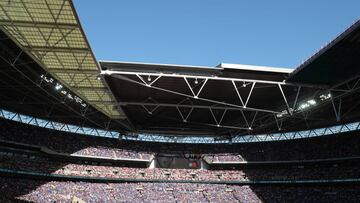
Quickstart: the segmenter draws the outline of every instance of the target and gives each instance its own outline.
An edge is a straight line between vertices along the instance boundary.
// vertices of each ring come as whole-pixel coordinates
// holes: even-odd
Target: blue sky
[[[183,0],[179,1],[159,0],[108,0],[104,1],[98,0],[75,0],[75,5],[83,27],[94,52],[98,60],[109,60],[192,65],[209,66],[215,66],[221,62],[294,68],[343,31],[360,17],[360,0],[317,0],[287,1],[283,0],[263,1],[217,0]]]

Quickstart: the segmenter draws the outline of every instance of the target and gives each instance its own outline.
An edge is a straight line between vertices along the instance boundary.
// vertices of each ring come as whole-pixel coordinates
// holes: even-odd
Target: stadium
[[[0,96],[0,202],[275,202],[358,202],[360,198],[360,137],[360,20],[356,21],[329,43],[294,69],[223,63],[213,67],[97,60],[90,46],[72,0],[0,0]]]

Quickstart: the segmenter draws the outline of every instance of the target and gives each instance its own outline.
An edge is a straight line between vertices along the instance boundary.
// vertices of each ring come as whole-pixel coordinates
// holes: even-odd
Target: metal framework
[[[93,136],[112,138],[128,140],[173,143],[201,143],[208,144],[231,143],[245,143],[262,142],[286,140],[298,139],[330,135],[335,135],[340,133],[356,131],[360,130],[360,122],[356,122],[333,126],[322,128],[300,131],[281,133],[237,136],[230,139],[224,139],[220,140],[213,137],[185,136],[178,136],[149,134],[127,135],[122,135],[118,132],[84,127],[66,124],[33,117],[1,109],[0,110],[0,117],[6,119],[40,127],[60,131]]]
[[[300,119],[304,121],[311,120],[311,116],[306,116],[313,110],[318,108],[331,101],[333,104],[337,122],[341,120],[341,98],[352,92],[357,91],[360,87],[359,83],[360,77],[356,76],[346,81],[331,87],[326,88],[323,86],[319,87],[311,86],[313,93],[310,97],[300,100],[303,87],[310,87],[302,84],[293,84],[282,81],[274,81],[226,77],[168,73],[156,72],[136,72],[112,70],[103,70],[101,74],[136,84],[145,87],[184,97],[184,100],[177,103],[160,103],[153,99],[148,99],[142,102],[117,102],[121,106],[126,106],[130,105],[143,107],[148,114],[155,114],[157,109],[161,107],[175,108],[179,113],[179,119],[183,122],[216,127],[232,130],[254,130],[256,124],[265,120],[268,122],[260,124],[262,127],[276,124],[278,129],[281,130],[284,120],[293,118]],[[259,85],[271,85],[277,88],[283,100],[283,109],[263,109],[251,107],[249,101],[258,99],[252,97],[253,91]],[[205,95],[201,95],[202,91],[209,81],[224,81],[232,84],[241,105],[221,101],[209,99]],[[160,87],[157,83],[165,78],[179,78],[183,79],[185,85],[188,87],[190,94],[172,90],[166,87]],[[189,119],[194,109],[208,109],[212,118],[213,123],[190,122]],[[240,111],[244,121],[244,124],[228,126],[222,123],[224,116],[230,111]],[[290,98],[289,95],[285,95],[283,88],[288,86],[292,86],[297,88],[296,95]],[[239,84],[245,86],[251,87],[248,95],[241,95],[238,89]],[[333,96],[324,98],[317,98],[316,105],[307,104],[306,108],[302,106],[309,100],[325,95],[329,94]],[[196,105],[191,102],[192,99],[199,100],[211,103],[211,105]],[[200,87],[197,91],[190,85],[189,79],[195,80]],[[223,111],[220,117],[216,117],[213,112],[215,108]],[[254,112],[251,116],[245,116],[244,111]],[[340,103],[335,107],[334,100],[340,99]],[[179,109],[187,109],[187,112],[183,112]],[[261,112],[263,116],[256,116]],[[136,79],[127,76],[135,76]],[[338,89],[345,87],[345,89]]]
[[[334,135],[341,133],[356,131],[360,130],[360,122],[351,123],[333,126],[322,128],[300,131],[281,133],[266,134],[254,135],[248,135],[236,136],[230,139],[217,139],[213,137],[203,137],[189,136],[183,137],[173,136],[169,136],[150,134],[140,134],[136,136],[122,136],[122,139],[142,141],[156,142],[177,143],[204,143],[208,144],[231,143],[245,143],[264,142],[275,141],[288,140],[308,138],[321,136]]]
[[[274,114],[274,117],[267,121],[263,128],[271,125],[275,123],[277,125],[279,132],[282,128],[282,123],[287,120],[292,118],[296,118],[301,120],[306,123],[312,121],[311,115],[313,112],[327,104],[331,103],[334,111],[334,119],[329,118],[327,119],[334,120],[333,124],[334,123],[342,121],[342,118],[351,112],[355,108],[360,105],[360,102],[352,102],[352,107],[345,112],[342,113],[341,110],[343,108],[342,103],[342,98],[355,93],[360,90],[360,75],[355,75],[355,76],[347,80],[326,89],[320,90],[314,93],[314,94],[304,101],[298,101],[299,96],[302,85],[301,87],[300,85],[296,94],[295,100],[292,107],[290,108],[292,113],[278,114],[282,116],[280,117]],[[312,105],[306,103],[310,101],[317,96],[317,100],[316,104]],[[308,104],[306,108],[302,108],[304,104]],[[289,108],[289,106],[286,107]]]
[[[103,137],[114,138],[118,138],[119,136],[119,132],[112,131],[92,128],[85,127],[67,124],[47,120],[21,114],[9,111],[2,109],[0,109],[0,117],[9,120],[15,121],[26,124],[40,127],[59,131],[74,133],[86,135]]]
[[[58,107],[65,107],[70,111],[69,120],[74,115],[81,117],[83,121],[102,129],[108,129],[111,122],[117,123],[129,129],[127,125],[117,120],[101,114],[97,109],[90,108],[90,105],[75,94],[69,89],[63,86],[60,82],[53,78],[50,73],[44,71],[40,68],[41,71],[35,70],[31,65],[38,64],[33,60],[28,60],[24,51],[19,48],[15,50],[10,49],[8,44],[9,38],[4,39],[0,39],[0,45],[3,50],[4,55],[0,54],[0,58],[8,67],[0,70],[0,73],[10,79],[11,79],[11,83],[1,79],[1,83],[5,86],[0,86],[0,89],[11,90],[15,92],[13,94],[24,95],[15,99],[2,94],[1,102],[4,103],[14,104],[14,102],[18,104],[42,104],[47,106],[36,113],[42,114],[46,117],[50,116],[55,119],[60,118],[65,118],[51,113]],[[96,113],[104,118],[102,122],[96,121],[90,117],[95,113]],[[58,94],[53,94],[49,92],[49,89],[56,89]],[[107,93],[105,88],[101,94]],[[73,103],[78,103],[77,107],[71,104]],[[30,70],[24,74],[23,70]],[[24,80],[26,81],[27,85],[24,85]],[[12,110],[17,111],[16,107]],[[83,87],[86,91],[87,87]],[[18,77],[19,74],[22,77]]]
[[[149,114],[153,114],[158,107],[173,107],[177,109],[180,117],[183,122],[187,122],[191,114],[193,109],[199,108],[204,109],[208,109],[212,116],[214,123],[195,123],[199,124],[224,128],[246,130],[252,129],[254,122],[249,118],[244,115],[243,111],[251,111],[255,112],[255,116],[259,112],[274,114],[279,114],[282,112],[275,110],[255,108],[248,106],[250,100],[254,89],[257,84],[263,84],[277,86],[279,91],[283,97],[284,104],[289,108],[288,100],[283,91],[282,86],[294,85],[285,83],[284,81],[273,81],[249,79],[233,78],[213,76],[190,75],[178,74],[153,73],[141,72],[130,72],[122,71],[104,70],[100,73],[104,75],[109,75],[116,78],[150,88],[177,95],[190,99],[194,99],[212,103],[214,105],[194,105],[190,104],[188,105],[182,104],[184,100],[176,104],[159,103],[154,100],[143,102],[119,102],[118,104],[122,106],[130,105],[141,106],[153,106],[154,108],[150,112],[146,107],[145,109]],[[240,104],[229,103],[221,101],[213,100],[201,95],[203,89],[209,80],[221,81],[225,81],[232,84],[237,94]],[[186,94],[161,87],[155,85],[159,81],[164,78],[182,78],[192,94]],[[229,110],[235,110],[240,111],[246,124],[246,127],[222,125],[222,121],[224,117]],[[238,89],[238,82],[245,86],[250,85],[251,87],[250,92],[246,95],[241,95]],[[197,81],[197,83],[201,85],[199,90],[197,92],[189,83],[189,79],[193,79]],[[214,116],[213,109],[221,109],[224,111],[220,119]],[[190,108],[190,112],[185,115],[178,108]],[[140,80],[135,80],[127,77],[128,75],[135,76]],[[146,77],[155,77],[155,79],[148,81]],[[289,109],[288,112],[292,113]]]
[[[105,102],[116,102],[109,91],[103,91],[109,88],[98,78],[100,71],[97,63],[82,29],[71,0],[36,0],[32,1],[20,0],[13,0],[11,1],[0,1],[0,28],[28,54],[36,61],[53,77],[98,110],[111,118],[115,119],[124,117],[123,113],[116,106]]]

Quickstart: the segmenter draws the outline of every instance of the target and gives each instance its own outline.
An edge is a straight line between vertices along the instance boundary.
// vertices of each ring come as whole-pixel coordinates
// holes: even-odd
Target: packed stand
[[[125,148],[124,144],[115,139],[103,138],[82,135],[57,131],[24,124],[6,120],[0,118],[0,125],[1,129],[0,134],[0,139],[10,141],[41,146],[46,147],[56,152],[77,155],[94,156],[99,157],[118,158],[141,159],[149,160],[153,154],[138,149],[140,148],[134,145],[135,151],[130,148]]]
[[[103,183],[71,182],[67,181],[61,182],[57,182],[53,181],[49,182],[33,180],[4,178],[0,178],[0,189],[2,193],[0,197],[0,202],[16,202],[20,201],[41,202],[70,202],[73,200],[81,200],[87,202],[247,202],[251,203],[260,202],[357,202],[360,198],[360,186],[332,185],[334,186],[248,186],[217,184],[201,184],[179,183]]]
[[[257,168],[237,170],[222,170],[190,169],[165,169],[157,168],[153,169],[147,168],[134,168],[110,166],[104,166],[56,162],[47,158],[9,154],[0,154],[0,169],[6,169],[33,172],[48,174],[54,174],[72,176],[94,177],[107,178],[134,179],[170,180],[215,181],[241,181],[264,180],[316,180],[341,179],[360,178],[360,169],[357,165],[339,166],[306,167],[264,168]]]
[[[360,138],[356,132],[336,135],[318,137],[294,140],[257,143],[227,144],[183,144],[146,142],[128,141],[109,138],[102,138],[62,132],[37,127],[6,120],[0,120],[0,126],[2,129],[0,132],[0,139],[36,145],[45,146],[55,151],[73,154],[97,156],[102,156],[116,158],[120,157],[125,158],[139,158],[148,159],[154,154],[158,153],[181,154],[191,153],[192,154],[201,154],[208,160],[217,162],[250,161],[272,161],[322,159],[331,158],[360,156]]]
[[[212,163],[225,162],[242,162],[246,161],[241,155],[233,153],[226,153],[222,154],[206,155],[204,155],[204,159],[207,159],[205,160]]]

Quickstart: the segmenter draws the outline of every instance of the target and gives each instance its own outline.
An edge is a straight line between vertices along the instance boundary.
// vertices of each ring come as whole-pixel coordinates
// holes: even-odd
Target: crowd
[[[241,162],[246,161],[240,154],[232,153],[222,153],[220,154],[204,155],[203,157],[209,162],[215,162],[213,163],[222,162]]]
[[[260,180],[316,180],[337,179],[360,178],[360,169],[357,165],[343,166],[322,166],[267,168],[251,168],[239,170],[217,170],[195,169],[183,169],[143,168],[134,168],[111,166],[104,166],[55,162],[46,158],[32,156],[26,157],[14,154],[10,155],[4,154],[0,154],[0,168],[5,169],[18,170],[25,171],[74,176],[96,177],[107,178],[138,179],[173,180],[192,180],[215,181],[237,181]]]
[[[10,141],[46,147],[57,152],[80,155],[116,158],[150,159],[151,156],[159,153],[183,156],[200,155],[209,162],[275,161],[290,160],[304,160],[360,156],[360,137],[355,134],[346,134],[288,141],[281,141],[260,143],[215,145],[209,144],[171,144],[138,142],[94,137],[55,131],[5,120],[0,120],[0,139]],[[76,197],[88,202],[235,202],[257,202],[261,201],[280,202],[337,202],[352,201],[360,199],[360,186],[352,186],[244,186],[217,184],[163,183],[115,183],[55,182],[49,182],[0,178],[0,190],[3,194],[0,198],[0,202],[13,202],[12,199],[37,202],[67,202]],[[337,179],[360,178],[360,167],[353,165],[314,166],[270,168],[245,168],[241,170],[173,169],[165,169],[135,168],[68,163],[54,160],[44,157],[0,152],[0,168],[6,169],[74,176],[133,179],[176,180],[227,181],[266,180],[314,180]]]
[[[136,144],[133,145],[134,148],[128,147],[124,147],[125,144],[120,142],[116,139],[102,138],[62,132],[19,123],[6,120],[0,120],[0,125],[1,129],[0,134],[0,139],[5,140],[46,147],[56,152],[78,155],[95,156],[99,157],[118,158],[143,159],[150,159],[153,153],[139,150],[140,148],[136,146]]]
[[[120,158],[140,159],[144,159],[148,160],[152,157],[150,153],[143,153],[130,150],[127,150],[115,148],[111,148],[100,146],[96,146],[98,147],[88,147],[80,150],[72,154],[75,155],[79,155],[92,156],[101,157]]]
[[[0,120],[0,139],[36,145],[45,146],[55,151],[72,154],[98,156],[117,158],[139,158],[148,159],[151,155],[159,153],[178,154],[201,154],[208,160],[216,162],[249,161],[268,161],[291,160],[304,160],[355,156],[360,156],[360,141],[360,137],[355,134],[344,134],[286,141],[279,141],[259,143],[237,144],[180,144],[160,143],[129,141],[120,140],[108,138],[102,138],[61,132],[37,127],[6,120]]]
[[[179,183],[99,183],[73,182],[48,182],[22,179],[0,178],[0,189],[3,193],[0,197],[0,202],[30,201],[31,202],[70,202],[75,199],[87,202],[250,202],[248,203],[257,202],[357,202],[360,197],[360,186],[261,186],[248,186],[217,184],[201,184]]]

